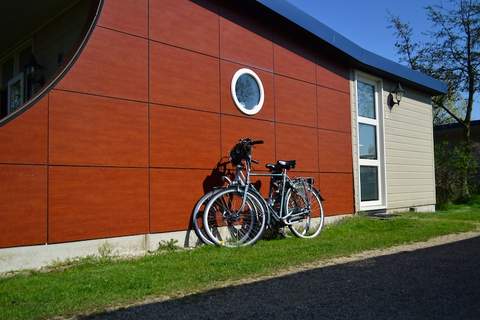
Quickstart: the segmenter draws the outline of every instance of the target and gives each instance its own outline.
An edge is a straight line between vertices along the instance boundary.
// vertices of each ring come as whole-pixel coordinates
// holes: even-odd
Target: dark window
[[[237,80],[235,87],[235,91],[237,99],[242,105],[242,106],[248,110],[252,110],[253,108],[259,104],[261,94],[259,86],[255,78],[249,74],[242,74]]]

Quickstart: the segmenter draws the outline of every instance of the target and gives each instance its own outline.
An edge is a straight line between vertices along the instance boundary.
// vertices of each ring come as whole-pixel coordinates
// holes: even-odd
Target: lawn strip
[[[271,241],[262,241],[253,247],[230,249],[208,247],[148,256],[137,260],[104,261],[100,262],[90,261],[62,271],[27,275],[20,275],[0,280],[0,314],[3,319],[41,319],[57,315],[67,315],[102,310],[109,306],[135,302],[151,297],[162,296],[174,297],[190,292],[196,292],[215,287],[226,281],[233,281],[248,277],[267,275],[297,265],[335,257],[345,256],[372,249],[380,249],[411,242],[424,241],[437,236],[475,230],[476,224],[462,221],[415,219],[401,217],[384,220],[356,217],[326,228],[318,239],[306,240],[293,238]]]

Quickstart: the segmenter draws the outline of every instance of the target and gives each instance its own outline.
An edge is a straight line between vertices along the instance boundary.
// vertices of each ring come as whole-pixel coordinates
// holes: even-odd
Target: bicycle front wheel
[[[243,188],[233,187],[219,192],[212,196],[205,209],[203,217],[203,223],[204,229],[208,236],[216,245],[230,247],[236,247],[250,245],[259,240],[265,228],[266,222],[266,214],[261,202],[254,193],[248,192],[246,196]]]
[[[324,225],[324,212],[319,192],[312,186],[305,187],[307,188],[300,187],[300,189],[293,188],[288,190],[285,201],[288,212],[292,214],[289,220],[289,228],[294,235],[301,238],[313,238],[319,235]]]
[[[192,221],[196,235],[202,242],[208,245],[212,245],[214,244],[208,236],[205,231],[203,227],[203,217],[205,210],[206,205],[213,195],[220,190],[214,190],[205,194],[199,199],[194,208],[192,215]]]

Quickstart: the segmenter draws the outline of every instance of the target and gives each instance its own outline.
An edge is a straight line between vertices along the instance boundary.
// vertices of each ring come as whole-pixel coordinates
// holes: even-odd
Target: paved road
[[[480,237],[442,246],[370,259],[347,264],[311,270],[297,274],[232,288],[213,290],[209,292],[176,300],[136,307],[86,318],[90,320],[97,319],[229,319],[387,319],[480,319]]]

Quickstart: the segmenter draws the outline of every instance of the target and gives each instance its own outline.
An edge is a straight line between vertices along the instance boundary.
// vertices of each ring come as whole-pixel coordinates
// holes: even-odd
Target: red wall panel
[[[148,166],[148,104],[60,91],[54,90],[50,96],[50,164],[57,164],[127,166]]]
[[[147,6],[148,0],[104,0],[104,4],[98,25],[143,37],[148,37],[148,8]]]
[[[281,74],[290,77],[313,83],[316,83],[316,64],[311,59],[304,57],[281,46],[274,44],[274,67],[275,73]]]
[[[317,129],[292,125],[280,124],[276,124],[276,150],[277,160],[289,160],[293,159],[297,160],[296,170],[301,171],[318,172],[318,150]]]
[[[321,87],[317,87],[317,98],[318,120],[318,128],[347,132],[351,132],[351,120],[350,116],[351,112],[350,103],[350,96],[345,93]]]
[[[47,160],[47,143],[48,121],[48,95],[35,104],[32,108],[26,111],[15,119],[0,127],[0,163],[40,164],[46,164]]]
[[[276,115],[276,121],[307,126],[316,127],[317,120],[316,99],[316,86],[306,82],[275,75],[275,93]]]
[[[47,237],[46,233],[47,229],[47,166],[6,165],[0,165],[0,248],[23,245],[41,244],[47,242]]]
[[[273,70],[273,46],[272,42],[251,31],[240,25],[221,17],[220,20],[220,52],[221,58],[255,67],[261,68],[269,70]]]
[[[183,0],[150,0],[150,39],[193,50],[218,57],[219,53],[219,19],[216,14],[198,5],[191,1]]]
[[[150,65],[150,83],[151,101],[155,103],[174,106],[184,106],[202,110],[218,112],[220,107],[219,86],[219,63],[218,59],[181,49],[157,43],[151,42]]]
[[[324,208],[326,215],[333,215],[346,214],[354,212],[353,203],[353,178],[352,174],[344,173],[320,173],[320,187],[322,195],[325,199]]]
[[[208,185],[208,178],[211,174],[211,170],[194,170],[172,169],[151,169],[151,232],[161,232],[185,230],[190,226],[191,214],[196,202],[208,189],[204,188],[204,184]],[[221,180],[217,183],[221,184]]]
[[[220,157],[220,115],[218,114],[163,106],[151,105],[151,148],[151,166],[156,167],[191,168],[204,168],[208,169],[214,167]]]
[[[79,58],[70,70],[57,86],[57,88],[74,91],[141,101],[148,101],[148,41],[144,39],[110,30],[98,27],[94,31],[86,47]]]
[[[349,94],[349,71],[347,67],[339,64],[340,63],[333,62],[331,58],[329,59],[319,56],[316,70],[317,78],[317,85],[335,89]]]
[[[146,233],[148,229],[148,169],[118,168],[54,167],[49,168],[49,243],[61,242]]]
[[[246,67],[245,65],[241,65],[225,61],[221,61],[221,113],[242,116],[257,119],[274,120],[275,111],[274,100],[274,87],[273,74],[259,69],[252,69],[259,77],[261,79],[265,94],[264,103],[260,112],[252,116],[248,116],[242,113],[234,103],[231,92],[231,82],[235,72],[242,68]]]
[[[352,139],[349,133],[338,132],[319,129],[318,133],[319,135],[319,167],[321,172],[352,172],[352,145],[351,143]]]

